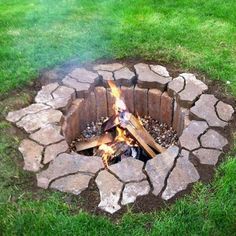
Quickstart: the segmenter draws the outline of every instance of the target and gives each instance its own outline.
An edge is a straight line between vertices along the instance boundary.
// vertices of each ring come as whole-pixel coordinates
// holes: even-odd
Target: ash
[[[172,145],[176,145],[178,141],[178,137],[176,131],[171,127],[170,127],[166,124],[156,120],[149,116],[140,119],[144,127],[151,135],[155,140],[157,143],[166,148],[167,148]],[[109,118],[105,117],[102,117],[99,121],[95,122],[88,123],[86,128],[82,132],[80,136],[71,143],[71,150],[76,151],[75,144],[80,141],[86,140],[92,137],[98,136],[102,134],[102,128],[101,130],[102,124]]]

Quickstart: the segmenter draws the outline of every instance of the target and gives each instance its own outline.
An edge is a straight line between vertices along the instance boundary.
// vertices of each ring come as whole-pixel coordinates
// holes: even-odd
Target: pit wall
[[[183,130],[187,125],[189,121],[189,110],[180,106],[171,96],[169,96],[167,91],[163,92],[157,89],[146,89],[135,86],[130,87],[120,86],[121,93],[129,112],[138,115],[142,117],[146,116],[150,116],[153,118],[174,128],[179,136],[181,135]],[[93,88],[93,91],[87,93],[83,93],[84,98],[78,98],[73,101],[68,111],[64,116],[62,128],[62,132],[65,137],[67,142],[70,143],[86,128],[86,124],[97,121],[103,117],[111,117],[114,113],[113,107],[115,100],[111,93],[111,89],[101,86]]]

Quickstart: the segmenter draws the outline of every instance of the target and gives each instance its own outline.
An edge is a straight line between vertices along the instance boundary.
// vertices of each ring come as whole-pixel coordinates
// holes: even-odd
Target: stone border
[[[6,119],[27,132],[30,136],[21,142],[19,149],[23,156],[26,170],[36,172],[38,186],[44,188],[52,188],[64,192],[68,192],[78,195],[89,186],[89,182],[94,177],[100,193],[100,200],[99,207],[110,214],[119,210],[124,205],[134,202],[138,196],[145,196],[151,191],[155,196],[159,196],[165,200],[169,200],[181,191],[186,189],[188,185],[199,180],[200,175],[189,157],[193,154],[201,164],[214,166],[228,143],[227,139],[220,134],[220,130],[226,127],[233,116],[234,111],[231,106],[219,100],[212,94],[202,94],[207,92],[208,87],[191,73],[183,73],[172,79],[165,67],[158,65],[151,65],[140,63],[134,65],[135,74],[124,64],[115,63],[111,64],[94,65],[92,72],[84,68],[76,68],[64,77],[60,83],[56,82],[43,86],[35,98],[35,103],[18,111],[9,112]],[[173,145],[165,152],[148,161],[145,167],[143,162],[130,158],[125,159],[105,170],[100,157],[89,157],[73,153],[68,153],[68,144],[80,131],[85,123],[83,119],[87,121],[97,119],[102,116],[111,115],[112,98],[107,87],[107,80],[113,80],[120,87],[123,92],[125,100],[131,112],[137,112],[141,115],[150,114],[155,118],[167,123],[177,130],[179,135],[179,147]]]

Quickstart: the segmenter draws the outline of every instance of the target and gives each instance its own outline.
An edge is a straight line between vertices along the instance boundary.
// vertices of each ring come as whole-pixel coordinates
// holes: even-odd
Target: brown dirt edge
[[[24,88],[16,89],[8,93],[2,100],[2,103],[10,97],[16,97],[22,93],[28,93],[31,97],[29,104],[33,102],[33,98],[38,90],[40,90],[41,86],[59,80],[55,78],[63,79],[65,75],[77,67],[84,67],[92,70],[93,64],[104,63],[111,63],[116,62],[125,63],[130,68],[132,68],[134,64],[141,62],[151,64],[159,64],[166,67],[173,78],[184,72],[189,72],[195,74],[201,80],[207,84],[209,88],[207,92],[215,95],[219,99],[231,105],[235,108],[236,106],[236,99],[225,92],[225,85],[220,81],[211,80],[201,72],[192,70],[185,70],[180,67],[179,68],[177,63],[169,64],[162,62],[164,61],[144,60],[140,58],[128,59],[117,60],[113,59],[102,59],[89,63],[79,63],[79,60],[75,59],[51,69],[46,69],[42,70],[39,77],[35,80],[33,84],[25,86]],[[97,207],[99,203],[99,192],[93,178],[92,178],[89,188],[84,191],[78,196],[70,194],[64,194],[65,201],[69,204],[73,203],[78,206],[78,211],[71,212],[76,215],[81,209],[89,213],[96,215],[106,216],[115,221],[120,219],[126,211],[131,211],[135,213],[145,213],[158,211],[164,208],[168,207],[181,197],[190,193],[192,189],[192,184],[189,185],[186,190],[179,193],[167,202],[162,200],[160,196],[156,197],[151,193],[143,197],[138,197],[135,203],[122,207],[122,209],[112,215],[104,212]],[[191,159],[201,176],[201,181],[204,183],[210,183],[214,177],[215,169],[207,165],[201,165],[196,159],[192,158]],[[229,139],[229,144],[224,151],[225,153],[229,153],[234,141],[233,138],[233,133],[236,129],[236,114],[228,127],[220,132]],[[30,179],[27,186],[22,186],[22,188],[28,188],[32,192],[34,197],[38,199],[37,194],[39,194],[39,198],[42,198],[42,191],[36,186],[36,178],[30,175]],[[24,132],[13,126],[9,129],[22,140],[25,136]],[[225,159],[225,155],[221,156],[217,166]],[[15,109],[21,109],[20,105],[16,105]],[[4,118],[0,116],[0,121]],[[49,192],[55,190],[48,190]]]

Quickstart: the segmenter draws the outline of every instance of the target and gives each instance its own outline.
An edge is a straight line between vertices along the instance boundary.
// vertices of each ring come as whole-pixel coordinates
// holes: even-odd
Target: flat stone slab
[[[185,79],[183,77],[179,76],[178,77],[173,79],[173,80],[168,83],[168,87],[167,90],[168,94],[172,97],[174,97],[180,92],[184,89],[185,83]]]
[[[75,90],[71,88],[64,86],[59,86],[52,94],[53,99],[45,104],[52,106],[51,107],[55,109],[68,108],[68,107],[75,98]]]
[[[157,74],[150,69],[149,65],[143,63],[139,63],[139,64],[134,65],[138,78],[138,86],[144,88],[157,88],[163,91],[168,83],[169,82],[171,81],[171,78],[166,78],[168,77],[161,76],[158,74]]]
[[[121,204],[124,205],[135,202],[138,196],[143,196],[147,195],[150,191],[150,186],[147,180],[145,180],[138,183],[130,183],[126,184],[124,189],[123,191]]]
[[[16,123],[17,126],[24,129],[27,133],[31,133],[39,129],[44,127],[49,124],[58,124],[61,122],[62,118],[63,115],[61,111],[56,110],[52,109],[46,109],[32,114],[28,114],[21,119],[21,120]]]
[[[62,80],[63,84],[67,86],[75,89],[78,97],[83,97],[85,92],[88,93],[87,91],[90,91],[91,87],[91,84],[89,83],[83,83],[79,82],[75,79],[72,78],[68,76],[67,76]]]
[[[194,120],[190,122],[187,128],[185,128],[182,134],[179,139],[180,146],[190,151],[196,149],[200,147],[200,144],[198,140],[199,136],[205,132],[208,127],[207,123],[204,121],[196,121]]]
[[[14,123],[17,122],[23,117],[29,114],[34,114],[41,111],[46,110],[50,108],[51,107],[44,104],[40,104],[36,103],[37,104],[31,104],[31,105],[27,107],[16,111],[10,112],[8,114],[6,118],[9,121]]]
[[[71,175],[57,179],[51,183],[50,188],[60,190],[58,191],[70,193],[77,195],[78,195],[83,191],[88,188],[89,183],[92,177],[92,175],[77,173],[78,174]]]
[[[194,151],[193,154],[199,160],[201,164],[210,165],[216,165],[218,161],[219,157],[222,153],[221,151],[213,149],[200,148],[200,149]]]
[[[114,81],[114,79],[113,72],[108,71],[104,71],[101,70],[97,71],[101,78],[102,78],[103,84],[105,87],[109,87],[108,82],[109,80]]]
[[[30,138],[39,143],[43,145],[47,145],[59,142],[59,141],[64,140],[64,135],[63,137],[60,133],[60,127],[58,126],[52,125],[48,125],[42,128],[38,131],[30,135]]]
[[[129,68],[125,67],[123,68],[118,70],[114,72],[114,74],[115,80],[119,86],[125,86],[129,87],[133,85],[133,80],[135,77],[134,71],[133,73]]]
[[[163,193],[162,192],[162,197],[164,200],[168,200],[175,196],[178,192],[185,190],[189,184],[198,181],[200,177],[196,169],[193,164],[189,161],[189,152],[185,150],[181,150],[181,154],[177,160],[176,165],[170,174],[168,179],[167,182],[167,186]]]
[[[43,163],[46,164],[52,161],[53,160],[60,154],[68,151],[69,147],[66,141],[64,140],[58,143],[47,146],[45,150]]]
[[[102,64],[96,65],[92,68],[97,71],[99,70],[106,71],[108,71],[113,72],[120,69],[124,67],[124,65],[119,63],[112,63],[110,64]]]
[[[206,120],[210,127],[225,127],[227,124],[227,122],[225,122],[218,118],[215,108],[215,106],[218,101],[218,99],[213,95],[205,94],[204,93],[190,110],[190,114],[196,119]]]
[[[78,154],[70,154],[64,153],[62,154],[61,154],[55,159],[50,163],[48,168],[37,175],[37,182],[38,186],[44,188],[48,188],[49,184],[54,180],[60,177],[62,177],[70,174],[74,174],[78,172],[82,172],[88,174],[93,175],[103,168],[102,158],[94,156],[93,157],[80,155]]]
[[[107,171],[103,169],[98,175],[95,181],[98,187],[100,194],[100,200],[101,200],[98,206],[99,208],[112,214],[120,209],[121,207],[118,203],[120,198],[123,186],[123,185],[120,181]]]
[[[127,157],[121,161],[108,167],[110,171],[116,175],[122,181],[128,183],[126,182],[135,181],[142,181],[140,180],[146,179],[146,175],[142,172],[142,167],[143,169],[144,162],[138,160],[131,157]]]
[[[166,177],[167,177],[171,169],[173,168],[174,162],[179,153],[179,148],[176,146],[171,146],[163,153],[158,155],[154,158],[150,160],[146,163],[146,165],[145,169],[148,175],[153,187],[153,189],[152,193],[156,196],[160,193],[164,186]]]
[[[233,116],[234,110],[232,106],[221,101],[219,101],[216,106],[216,111],[220,119],[221,119],[227,122],[231,120]]]
[[[197,79],[196,79],[195,75],[188,73],[183,73],[179,75],[185,79],[185,84],[184,89],[177,94],[177,102],[183,107],[190,108],[196,100],[202,93],[208,89],[208,86],[206,85],[201,81]]]
[[[95,82],[98,78],[98,74],[87,70],[83,68],[77,68],[73,70],[69,75],[71,78],[75,79],[79,82],[84,83],[89,83],[91,84]]]
[[[41,162],[42,158],[43,150],[43,146],[40,145],[28,139],[24,139],[21,143],[19,147],[19,151],[22,153],[24,160],[24,170],[35,172],[39,171],[42,166]]]
[[[220,134],[217,131],[210,129],[202,136],[201,135],[200,141],[203,147],[210,148],[214,148],[220,150],[222,150],[228,143],[227,139],[225,138]]]
[[[46,103],[53,99],[52,93],[57,87],[58,89],[59,85],[58,83],[51,83],[45,86],[42,86],[42,88],[37,94],[35,98],[35,102],[38,103]]]
[[[150,65],[151,70],[160,75],[164,77],[170,77],[169,73],[166,68],[166,67],[159,65]]]

